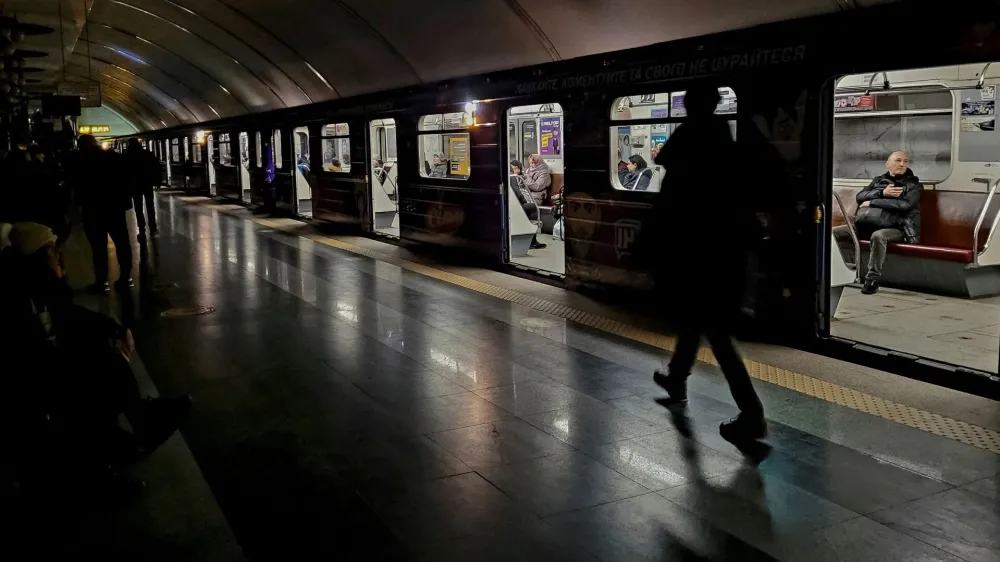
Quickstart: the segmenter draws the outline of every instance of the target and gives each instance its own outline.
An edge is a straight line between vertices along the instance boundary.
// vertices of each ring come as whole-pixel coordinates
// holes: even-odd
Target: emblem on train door
[[[636,237],[641,225],[640,221],[629,219],[624,219],[615,222],[615,250],[617,258],[621,260],[623,256],[627,256],[631,255],[631,249],[636,239]]]

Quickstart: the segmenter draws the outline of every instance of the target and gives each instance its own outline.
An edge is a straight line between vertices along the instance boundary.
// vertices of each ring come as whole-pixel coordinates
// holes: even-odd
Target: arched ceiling
[[[28,37],[18,48],[42,51],[46,56],[27,60],[27,66],[39,68],[33,90],[52,90],[59,81],[100,81],[103,101],[141,128],[159,128],[281,108],[400,87],[627,48],[839,10],[858,8],[888,0],[544,0],[8,0],[0,2],[5,16],[16,15],[21,22],[46,25],[62,32]]]

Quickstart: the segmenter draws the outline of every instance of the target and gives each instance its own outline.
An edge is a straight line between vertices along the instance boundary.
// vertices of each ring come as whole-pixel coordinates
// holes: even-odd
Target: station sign
[[[79,97],[81,107],[100,107],[102,103],[101,84],[95,81],[83,81],[79,82],[62,82],[57,85],[57,94],[62,96]]]
[[[107,125],[82,125],[78,127],[78,133],[82,135],[85,134],[89,134],[93,135],[98,134],[106,134],[111,132],[111,126]]]

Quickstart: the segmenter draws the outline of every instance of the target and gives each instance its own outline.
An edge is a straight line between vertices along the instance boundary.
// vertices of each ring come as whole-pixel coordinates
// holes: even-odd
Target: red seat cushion
[[[974,254],[971,248],[967,249],[954,248],[950,247],[928,246],[917,244],[895,243],[889,243],[887,250],[889,254],[901,255],[911,257],[963,263],[972,263],[974,260]],[[870,241],[863,240],[859,242],[862,250],[868,250],[870,246]]]

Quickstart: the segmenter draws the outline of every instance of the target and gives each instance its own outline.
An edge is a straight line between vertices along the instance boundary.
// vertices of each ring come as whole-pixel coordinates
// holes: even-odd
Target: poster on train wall
[[[540,133],[540,150],[539,154],[542,156],[559,156],[561,152],[561,117],[543,117],[539,119]]]
[[[469,163],[468,159],[469,145],[469,138],[464,136],[454,136],[449,138],[449,152],[450,172],[452,175],[469,176]]]
[[[651,138],[651,157],[655,160],[659,152],[663,147],[667,140],[667,134],[653,134]]]
[[[870,95],[845,95],[834,97],[834,109],[835,113],[866,111],[870,111],[874,109],[874,96]]]
[[[966,101],[962,102],[961,115],[961,132],[991,132],[995,131],[995,123],[996,117],[994,100],[984,100],[982,101]]]

